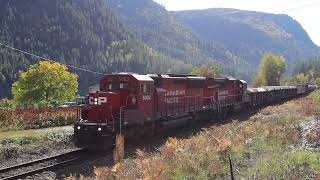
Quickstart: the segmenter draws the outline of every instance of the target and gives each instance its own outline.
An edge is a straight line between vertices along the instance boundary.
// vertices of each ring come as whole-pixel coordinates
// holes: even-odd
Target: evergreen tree
[[[194,75],[208,77],[220,77],[222,73],[222,70],[217,65],[211,64],[205,64],[198,67],[197,67],[192,70],[192,74]]]

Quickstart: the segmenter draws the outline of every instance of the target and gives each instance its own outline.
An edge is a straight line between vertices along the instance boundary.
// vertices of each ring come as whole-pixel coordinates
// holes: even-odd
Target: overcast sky
[[[215,8],[233,8],[237,9],[258,11],[271,13],[284,14],[288,14],[299,22],[308,33],[312,40],[320,47],[320,0],[153,0],[165,6],[167,10],[173,11],[180,10],[200,9]]]

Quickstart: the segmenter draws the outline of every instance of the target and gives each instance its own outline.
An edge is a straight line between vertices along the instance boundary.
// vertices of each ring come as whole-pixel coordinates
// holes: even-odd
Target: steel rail
[[[83,149],[77,149],[79,150],[75,150],[65,153],[44,158],[31,161],[24,163],[19,164],[4,168],[0,169],[0,175],[16,170],[20,169],[18,168],[29,167],[33,165],[38,164],[48,161],[50,161],[56,159],[63,159],[63,158],[68,156],[75,155],[84,151]],[[48,166],[47,166],[23,173],[17,174],[19,175],[15,175],[8,177],[4,177],[6,178],[0,177],[3,179],[16,179],[24,177],[41,172],[42,171],[67,163],[75,161],[79,159],[79,157],[77,157],[69,160],[67,160]]]
[[[74,162],[80,159],[79,157],[75,158],[72,158],[72,159],[57,163],[50,165],[35,169],[36,170],[32,170],[17,174],[18,175],[14,175],[7,177],[6,177],[1,180],[13,180],[17,179],[26,178],[28,176],[34,175],[45,171],[48,170],[50,170],[56,167],[73,162]]]

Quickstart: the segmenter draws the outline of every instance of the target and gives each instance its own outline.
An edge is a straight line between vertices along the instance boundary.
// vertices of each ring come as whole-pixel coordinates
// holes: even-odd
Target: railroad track
[[[84,155],[84,150],[80,149],[76,150],[66,153],[52,156],[23,163],[0,169],[0,179],[3,180],[9,180],[26,178],[26,177],[44,172],[44,171],[48,171],[63,167],[70,164],[78,162],[84,159],[83,157]]]

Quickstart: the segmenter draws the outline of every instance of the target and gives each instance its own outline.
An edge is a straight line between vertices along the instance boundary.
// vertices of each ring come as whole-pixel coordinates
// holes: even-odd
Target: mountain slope
[[[105,4],[103,0],[34,0],[31,4],[25,0],[18,1],[2,0],[0,4],[0,42],[39,55],[52,59],[56,59],[63,63],[82,67],[94,71],[108,73],[119,71],[132,71],[140,73],[150,72],[157,73],[166,72],[169,68],[174,60],[159,53],[138,40],[135,40],[132,35],[122,24],[109,8]],[[26,70],[29,65],[40,61],[27,55],[21,54],[0,46],[0,97],[6,96],[10,96],[11,85],[18,77],[20,70]],[[96,82],[100,76],[97,75],[71,69],[70,70],[79,74],[80,87],[80,91],[85,92],[90,83]]]
[[[211,40],[203,40],[189,28],[176,21],[175,17],[162,6],[156,3],[152,0],[106,0],[106,1],[120,18],[129,28],[135,35],[138,38],[151,47],[166,55],[194,65],[198,65],[204,63],[217,63],[222,65],[227,73],[234,75],[231,71],[232,70],[240,71],[247,74],[251,74],[243,67],[248,67],[248,64],[242,59],[236,56],[222,45]]]
[[[247,11],[243,11],[236,13],[229,13],[236,11],[233,9],[208,9],[206,10],[197,10],[172,12],[177,19],[182,23],[188,26],[203,38],[206,39],[214,40],[221,43],[231,51],[240,57],[247,60],[251,64],[257,67],[259,60],[264,53],[269,52],[284,55],[288,62],[289,66],[291,66],[298,61],[319,55],[319,48],[314,44],[298,22],[286,15],[278,15]]]

